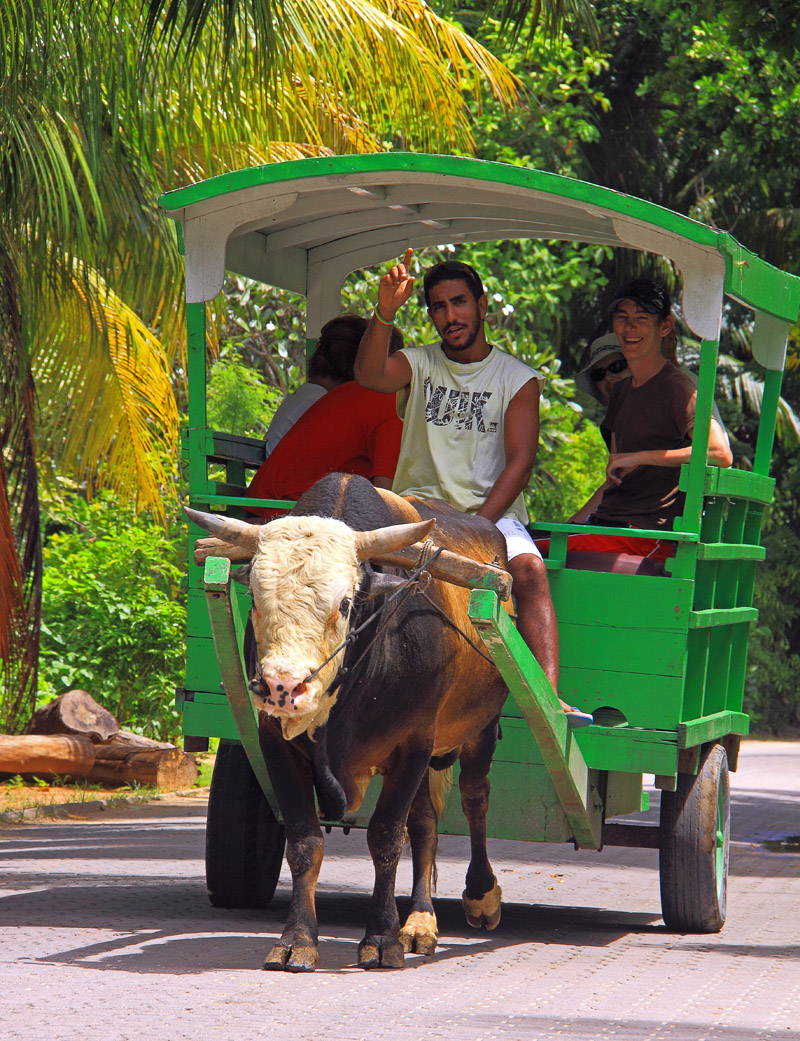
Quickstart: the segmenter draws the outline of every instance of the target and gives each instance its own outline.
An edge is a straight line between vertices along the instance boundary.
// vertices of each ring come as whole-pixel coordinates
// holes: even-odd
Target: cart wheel
[[[221,740],[217,754],[210,789],[206,834],[206,878],[210,902],[216,907],[235,908],[267,907],[273,897],[280,873],[285,843],[285,830],[276,820],[251,767],[244,749],[239,742]]]
[[[725,922],[730,829],[729,775],[726,750],[716,742],[703,750],[697,776],[679,773],[675,792],[662,792],[660,817],[661,841],[659,864],[662,914],[668,929],[679,932],[698,933],[719,932]]]

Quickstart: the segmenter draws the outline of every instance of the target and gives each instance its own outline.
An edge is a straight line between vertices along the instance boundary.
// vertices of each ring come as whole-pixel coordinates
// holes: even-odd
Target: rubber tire
[[[206,834],[206,879],[209,898],[212,906],[226,908],[266,908],[272,900],[280,874],[285,845],[285,829],[276,820],[251,767],[243,747],[239,742],[220,740],[210,787]]]
[[[668,930],[683,933],[718,933],[725,922],[730,835],[730,807],[728,763],[725,748],[718,742],[702,749],[698,771],[695,776],[679,773],[675,792],[662,792],[660,817],[661,841],[659,862],[662,914]]]

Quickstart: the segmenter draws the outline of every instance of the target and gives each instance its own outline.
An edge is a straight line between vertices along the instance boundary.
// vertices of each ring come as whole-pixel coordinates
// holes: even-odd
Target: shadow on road
[[[197,885],[174,883],[167,886],[139,882],[135,887],[103,884],[103,878],[93,878],[91,886],[73,885],[60,890],[57,895],[51,889],[4,899],[4,919],[7,925],[41,926],[56,930],[88,929],[115,930],[119,935],[36,959],[40,963],[72,964],[92,969],[147,973],[194,973],[217,969],[259,969],[264,956],[281,932],[288,908],[288,889],[280,887],[269,910],[227,911],[197,904],[189,915],[186,909],[205,896]],[[522,944],[538,944],[604,947],[632,934],[664,931],[653,924],[660,921],[657,915],[616,911],[506,903],[499,927],[492,933],[473,931],[466,925],[460,900],[442,898],[435,903],[441,940],[434,960],[464,958]],[[325,970],[355,968],[358,944],[368,912],[369,895],[320,893],[318,901],[320,928],[320,967]],[[430,963],[429,959],[409,955],[407,967]],[[399,900],[401,918],[406,902]]]

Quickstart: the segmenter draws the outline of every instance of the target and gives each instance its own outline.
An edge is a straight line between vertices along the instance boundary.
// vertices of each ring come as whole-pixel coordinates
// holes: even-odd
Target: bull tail
[[[437,819],[441,821],[444,811],[445,800],[453,784],[453,774],[452,767],[443,770],[428,767],[428,783],[431,802]]]

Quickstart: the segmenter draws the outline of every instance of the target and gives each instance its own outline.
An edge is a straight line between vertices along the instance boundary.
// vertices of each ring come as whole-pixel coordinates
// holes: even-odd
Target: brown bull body
[[[345,810],[357,810],[371,776],[382,774],[382,790],[368,827],[368,843],[375,869],[375,884],[364,937],[359,946],[359,964],[364,967],[402,967],[404,949],[431,954],[436,946],[436,924],[431,901],[431,878],[437,846],[437,822],[431,796],[429,763],[439,767],[460,759],[460,794],[471,837],[472,857],[467,871],[463,905],[471,925],[494,927],[500,916],[500,891],[486,855],[486,818],[489,790],[488,776],[506,689],[494,666],[471,645],[458,629],[477,642],[468,614],[469,591],[433,580],[424,592],[403,592],[381,611],[387,593],[373,579],[378,568],[348,549],[352,534],[435,517],[431,537],[437,544],[481,562],[506,559],[504,541],[496,527],[483,519],[467,517],[441,502],[408,501],[377,491],[363,478],[336,474],[321,480],[300,499],[291,516],[261,528],[250,580],[254,598],[253,639],[247,651],[263,753],[285,825],[293,891],[286,928],[265,961],[265,968],[311,971],[318,959],[314,891],[323,856],[323,836],[318,818],[339,819]],[[411,913],[400,931],[394,887],[406,826],[411,840],[414,876]],[[373,621],[312,681],[307,677],[372,613]],[[384,591],[368,597],[369,584]]]

